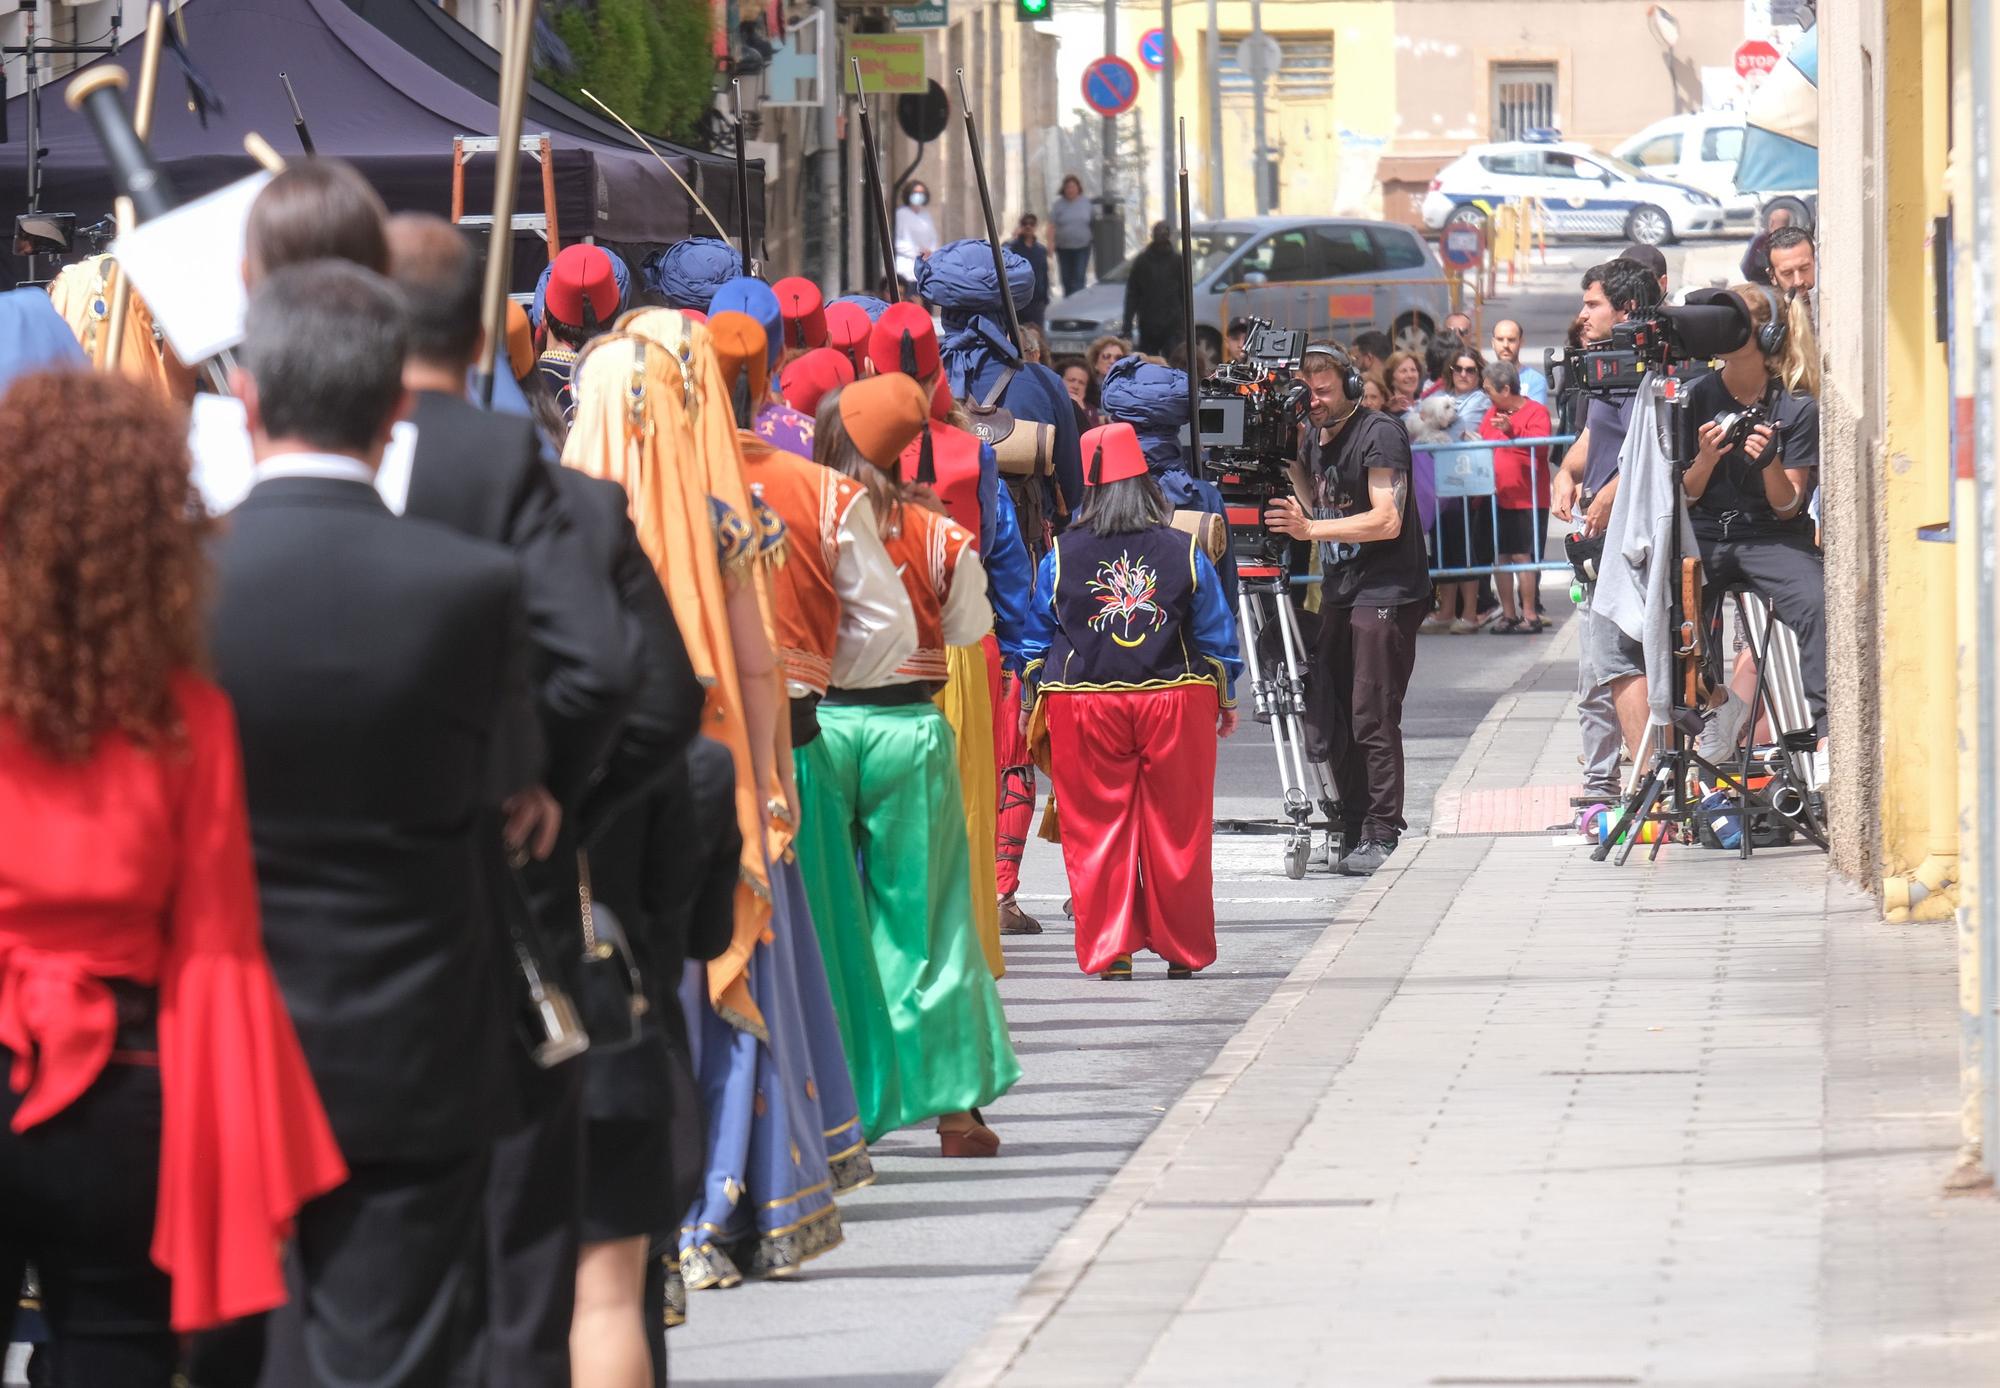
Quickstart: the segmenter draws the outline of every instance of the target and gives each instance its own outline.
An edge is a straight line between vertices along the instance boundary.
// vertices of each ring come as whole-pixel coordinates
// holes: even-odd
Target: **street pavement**
[[[1021,897],[1048,927],[1044,936],[1008,938],[1009,973],[1000,986],[1025,1077],[986,1114],[1006,1144],[993,1161],[943,1161],[928,1129],[904,1130],[874,1146],[879,1183],[841,1202],[847,1242],[788,1280],[692,1294],[688,1323],[667,1335],[676,1385],[819,1385],[914,1388],[935,1383],[1013,1302],[1045,1255],[1322,934],[1359,883],[1318,872],[1297,883],[1284,877],[1279,836],[1219,836],[1215,850],[1220,959],[1197,979],[1169,984],[1159,961],[1143,957],[1133,984],[1109,984],[1077,973],[1058,849],[1031,840]],[[1406,715],[1411,833],[1421,834],[1437,792],[1480,719],[1558,637],[1422,637]],[[1248,722],[1220,753],[1216,812],[1225,817],[1274,816],[1276,772],[1266,728]],[[1545,609],[1564,619],[1572,609],[1551,580]]]
[[[1406,844],[1386,872],[1340,903],[1334,921],[1043,1262],[1020,1298],[947,1378],[948,1388],[1144,1385],[1648,1385],[1652,1388],[1945,1388],[2000,1382],[2000,1207],[1988,1196],[1953,1200],[1944,1193],[1958,1153],[1955,954],[1949,926],[1885,926],[1872,900],[1830,877],[1823,855],[1803,846],[1738,857],[1677,844],[1621,867],[1593,862],[1575,836],[1450,833],[1442,813],[1437,836]],[[1575,779],[1567,638],[1496,703],[1442,789],[1440,803]]]

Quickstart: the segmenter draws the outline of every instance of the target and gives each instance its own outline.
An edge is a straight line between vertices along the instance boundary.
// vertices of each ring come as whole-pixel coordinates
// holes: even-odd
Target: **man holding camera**
[[[1614,797],[1620,793],[1619,750],[1636,758],[1650,713],[1641,646],[1609,622],[1593,621],[1587,594],[1578,609],[1582,640],[1579,663],[1578,704],[1586,796]],[[1590,397],[1583,430],[1568,451],[1552,486],[1552,511],[1557,518],[1577,524],[1570,548],[1600,544],[1617,495],[1619,462],[1633,404],[1631,396],[1615,401]],[[1582,337],[1587,346],[1610,340],[1613,326],[1658,305],[1660,284],[1651,268],[1619,258],[1592,267],[1583,274]]]
[[[1319,543],[1325,566],[1320,633],[1306,695],[1312,719],[1327,740],[1336,792],[1340,800],[1344,852],[1336,861],[1343,875],[1369,876],[1390,857],[1406,824],[1403,815],[1405,775],[1401,728],[1402,703],[1414,664],[1417,630],[1430,608],[1431,584],[1421,523],[1418,517],[1407,434],[1395,417],[1361,407],[1359,374],[1338,346],[1314,341],[1304,351],[1299,375],[1308,389],[1307,423],[1292,474],[1296,495],[1272,498],[1264,519],[1272,532]]]

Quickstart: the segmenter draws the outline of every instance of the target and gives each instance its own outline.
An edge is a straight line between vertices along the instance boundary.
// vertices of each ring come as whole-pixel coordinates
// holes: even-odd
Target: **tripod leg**
[[[1639,836],[1664,790],[1668,773],[1667,766],[1658,768],[1648,782],[1640,798],[1636,815],[1629,818],[1631,830],[1624,843],[1619,846],[1615,865],[1623,867],[1639,840]],[[1618,830],[1614,827],[1611,837],[1611,842],[1617,842]]]

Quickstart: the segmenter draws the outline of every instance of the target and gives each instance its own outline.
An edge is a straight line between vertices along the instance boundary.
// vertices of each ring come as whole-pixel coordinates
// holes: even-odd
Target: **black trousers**
[[[9,1126],[20,1099],[0,1081],[0,1347],[9,1342],[25,1267],[31,1261],[39,1273],[42,1313],[54,1340],[36,1351],[36,1381],[57,1388],[168,1388],[179,1361],[179,1343],[169,1326],[170,1282],[150,1261],[158,1179],[161,1097],[157,1065],[113,1063],[64,1111],[18,1135]],[[12,1064],[11,1054],[0,1048],[0,1075]]]
[[[304,1388],[426,1388],[482,1382],[475,1358],[483,1306],[482,1203],[488,1158],[482,1153],[435,1161],[370,1161],[350,1158],[350,1180],[301,1209],[286,1264],[288,1303],[264,1316],[241,1321],[196,1338],[189,1379],[196,1388]]]
[[[570,1383],[569,1333],[573,1313],[585,1174],[582,1062],[573,1060],[548,1071],[536,1067],[522,1046],[509,1046],[526,1120],[495,1142],[485,1196],[487,1284],[483,1388],[566,1388]]]
[[[1344,832],[1350,845],[1366,839],[1394,844],[1404,829],[1405,766],[1401,725],[1403,700],[1414,665],[1418,628],[1431,609],[1428,598],[1395,606],[1322,607],[1313,674],[1306,691],[1312,722],[1326,741],[1330,768],[1341,805]]]
[[[1729,589],[1747,589],[1762,598],[1777,620],[1785,624],[1798,640],[1801,683],[1818,735],[1825,736],[1827,711],[1827,642],[1823,553],[1808,535],[1798,534],[1735,540],[1701,540],[1700,547],[1712,623]]]

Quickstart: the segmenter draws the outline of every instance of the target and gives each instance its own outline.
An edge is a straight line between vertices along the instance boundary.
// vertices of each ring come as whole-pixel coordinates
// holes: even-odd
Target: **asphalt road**
[[[891,1135],[874,1149],[879,1184],[842,1202],[847,1242],[789,1280],[693,1294],[689,1324],[668,1335],[676,1385],[830,1385],[834,1388],[917,1388],[934,1383],[1013,1298],[1049,1247],[1295,963],[1355,882],[1318,873],[1298,883],[1283,877],[1279,837],[1228,835],[1216,842],[1220,960],[1195,981],[1168,984],[1158,960],[1141,959],[1133,984],[1107,984],[1077,973],[1058,849],[1031,841],[1022,897],[1049,929],[1043,936],[1008,940],[1009,974],[1000,984],[1025,1078],[986,1115],[1006,1143],[999,1158],[982,1162],[941,1160],[930,1132],[915,1128]],[[1472,729],[1555,635],[1422,637],[1405,720],[1411,832],[1423,832],[1434,795]],[[1275,813],[1275,772],[1267,729],[1250,723],[1220,749],[1218,812]],[[1551,615],[1566,619],[1570,607],[1552,579],[1545,590]]]

